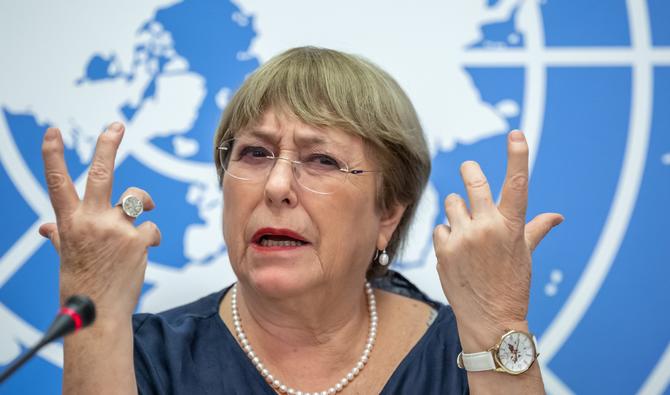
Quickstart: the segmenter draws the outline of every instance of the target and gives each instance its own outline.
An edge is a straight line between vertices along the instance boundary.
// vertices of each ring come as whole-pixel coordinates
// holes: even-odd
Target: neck
[[[364,299],[369,300],[369,312],[364,308],[363,316],[369,316],[369,326],[361,325],[356,313],[360,310],[360,305],[348,310],[355,314],[350,319],[328,320],[332,323],[341,323],[332,329],[310,320],[311,325],[296,325],[296,316],[289,316],[287,320],[278,322],[263,316],[254,316],[253,303],[246,302],[246,306],[237,287],[233,288],[231,299],[231,310],[237,338],[241,345],[256,368],[268,382],[282,393],[293,393],[294,389],[283,383],[300,383],[309,388],[328,388],[328,393],[338,392],[358,375],[367,363],[375,341],[378,320],[374,293],[368,283],[364,288]],[[249,320],[257,325],[246,332],[242,323],[245,309]],[[357,339],[362,329],[367,334],[362,342]],[[273,310],[271,317],[283,317]],[[356,349],[364,352],[356,359]],[[271,309],[264,308],[264,312]]]
[[[365,336],[369,322],[367,302],[364,290],[364,281],[351,287],[342,287],[335,290],[319,287],[310,292],[291,297],[270,298],[243,284],[238,284],[238,308],[245,330],[262,342],[267,339],[270,344],[277,345],[277,341],[286,347],[303,349],[326,348],[331,352],[337,348],[337,343],[350,344],[352,339]]]

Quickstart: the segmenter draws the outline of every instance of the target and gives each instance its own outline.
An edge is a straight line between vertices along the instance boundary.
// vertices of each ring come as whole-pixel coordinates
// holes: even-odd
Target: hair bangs
[[[236,110],[230,115],[229,129],[226,138],[244,128],[259,121],[265,111],[271,108],[280,113],[295,117],[304,123],[312,126],[336,128],[362,136],[362,126],[356,120],[355,108],[367,107],[361,102],[365,100],[364,92],[355,92],[351,80],[356,78],[356,73],[342,58],[341,54],[333,54],[305,51],[293,54],[289,52],[267,63],[247,80],[236,97],[239,101],[228,105]]]

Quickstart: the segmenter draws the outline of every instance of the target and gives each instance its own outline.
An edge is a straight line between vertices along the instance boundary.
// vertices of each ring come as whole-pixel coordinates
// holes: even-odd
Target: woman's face
[[[300,293],[313,287],[358,285],[364,277],[368,265],[377,248],[384,248],[401,216],[397,213],[391,218],[376,208],[375,201],[378,173],[351,174],[328,194],[319,194],[307,189],[295,178],[291,162],[276,160],[267,177],[255,182],[243,181],[226,174],[223,179],[224,213],[223,229],[231,264],[239,280],[269,296],[279,297]],[[318,129],[268,109],[259,122],[236,133],[236,145],[245,136],[266,148],[270,148],[277,157],[300,160],[324,153],[347,164],[350,169],[378,170],[360,138],[336,129]]]

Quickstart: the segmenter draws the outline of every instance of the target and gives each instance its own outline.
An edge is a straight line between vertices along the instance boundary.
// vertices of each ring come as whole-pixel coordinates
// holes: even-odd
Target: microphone
[[[52,341],[77,331],[92,324],[95,319],[95,306],[91,299],[86,296],[80,295],[74,295],[69,298],[59,311],[56,317],[41,340],[26,353],[11,364],[0,376],[0,384],[10,376],[44,346]]]

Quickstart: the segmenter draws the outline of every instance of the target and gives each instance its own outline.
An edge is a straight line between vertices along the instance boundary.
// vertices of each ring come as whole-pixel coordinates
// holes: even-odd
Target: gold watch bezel
[[[509,330],[504,334],[503,334],[497,344],[489,350],[492,353],[495,365],[496,365],[495,371],[512,375],[519,375],[524,373],[530,369],[537,360],[540,354],[537,351],[535,339],[531,333],[519,330]],[[526,369],[522,371],[512,371],[506,368],[502,363],[499,358],[499,353],[500,347],[503,342],[505,338],[516,333],[522,334],[528,337],[533,348],[533,352],[534,356],[533,359]]]

